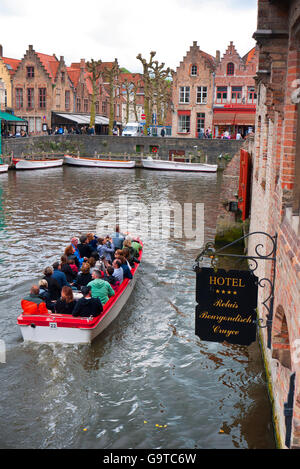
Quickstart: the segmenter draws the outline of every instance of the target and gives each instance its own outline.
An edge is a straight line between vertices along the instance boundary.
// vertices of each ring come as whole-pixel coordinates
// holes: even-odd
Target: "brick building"
[[[219,138],[227,131],[231,138],[235,138],[238,133],[244,138],[250,130],[254,130],[257,98],[256,85],[254,78],[257,71],[258,55],[255,47],[243,58],[239,55],[232,41],[217,65],[215,75],[214,110],[214,115],[213,126],[214,130],[213,134],[215,138]]]
[[[250,233],[265,232],[272,236],[278,235],[277,260],[275,272],[273,262],[259,261],[257,275],[262,279],[275,279],[274,304],[269,313],[262,303],[268,296],[268,286],[259,289],[259,314],[267,323],[268,327],[261,330],[265,358],[269,371],[277,434],[282,447],[300,448],[300,245],[300,61],[300,0],[258,0],[258,27],[254,36],[257,41],[259,53],[259,62],[257,76],[258,102],[257,108],[255,146],[253,150],[252,197]],[[264,234],[249,237],[249,255],[254,255],[256,246],[261,243],[260,253],[267,255],[272,249],[272,244]]]
[[[180,64],[173,76],[173,99],[172,137],[180,137],[195,138],[200,133],[204,132],[208,128],[212,129],[213,119],[213,103],[214,73],[217,59],[201,50],[195,41]]]
[[[39,134],[47,127],[51,128],[51,114],[53,110],[58,111],[65,111],[70,106],[73,101],[73,85],[68,75],[66,65],[62,56],[59,61],[55,55],[48,55],[36,52],[31,45],[18,65],[13,76],[12,101],[12,105],[16,116],[26,119],[28,122],[28,130],[30,134]]]

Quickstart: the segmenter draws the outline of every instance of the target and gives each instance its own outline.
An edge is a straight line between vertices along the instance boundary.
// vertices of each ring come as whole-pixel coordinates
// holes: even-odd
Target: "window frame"
[[[27,109],[30,110],[34,109],[34,88],[27,88],[26,96],[27,102]]]
[[[39,109],[46,109],[46,88],[39,88],[38,91]]]
[[[226,86],[218,86],[216,90],[216,103],[219,104],[227,104],[228,102],[228,87]],[[219,98],[218,99],[218,94],[221,94],[221,97]],[[224,95],[226,95],[226,98],[224,98]],[[226,88],[226,92],[225,90]]]
[[[227,63],[226,71],[226,75],[229,76],[234,76],[235,74],[235,64],[232,62],[228,62],[230,63]]]
[[[191,130],[191,116],[186,114],[184,115],[178,115],[178,133],[190,134]]]
[[[183,86],[179,87],[179,104],[189,104],[190,102],[190,86]]]
[[[196,97],[196,103],[199,104],[207,104],[208,94],[208,87],[206,86],[197,86]]]

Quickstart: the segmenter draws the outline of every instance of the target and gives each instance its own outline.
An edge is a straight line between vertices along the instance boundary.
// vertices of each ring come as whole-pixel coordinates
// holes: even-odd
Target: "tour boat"
[[[12,162],[16,170],[25,170],[46,169],[53,168],[62,166],[64,161],[63,159],[42,159],[38,160],[30,159],[19,159],[13,158]]]
[[[121,168],[130,169],[135,168],[136,164],[135,161],[119,160],[114,160],[93,158],[73,157],[75,156],[65,155],[64,162],[69,165],[78,166],[92,167],[109,168]]]
[[[100,334],[116,319],[120,312],[127,302],[134,288],[136,282],[138,269],[140,264],[136,264],[132,270],[133,280],[125,279],[114,296],[109,299],[108,303],[106,303],[100,316],[95,318],[85,318],[75,317],[68,315],[51,314],[30,316],[21,314],[18,318],[17,322],[20,327],[23,338],[25,342],[33,343],[70,344],[91,344],[94,339]],[[142,250],[139,256],[139,262],[142,258]]]
[[[0,173],[8,172],[9,165],[5,164],[1,164],[0,162]]]
[[[198,163],[182,162],[176,161],[161,160],[153,159],[151,156],[146,159],[142,159],[142,164],[145,169],[158,170],[180,171],[197,172],[210,172],[216,173],[218,169],[218,165],[214,165]]]

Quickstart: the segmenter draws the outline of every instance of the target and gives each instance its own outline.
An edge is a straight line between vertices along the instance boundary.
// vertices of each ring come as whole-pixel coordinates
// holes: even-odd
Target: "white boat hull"
[[[218,168],[218,165],[212,165],[197,163],[188,163],[172,161],[162,160],[147,159],[143,159],[142,164],[145,169],[160,170],[176,171],[199,172],[217,172]]]
[[[15,168],[18,170],[24,170],[43,169],[47,169],[51,168],[60,167],[62,166],[64,161],[63,159],[51,160],[27,160],[23,159],[21,160],[16,160],[15,163]]]
[[[8,172],[9,165],[4,164],[0,164],[0,173]]]
[[[78,166],[90,167],[107,168],[121,168],[130,169],[135,168],[136,164],[135,161],[108,160],[94,159],[88,158],[72,157],[66,155],[64,158],[64,162],[69,165]]]

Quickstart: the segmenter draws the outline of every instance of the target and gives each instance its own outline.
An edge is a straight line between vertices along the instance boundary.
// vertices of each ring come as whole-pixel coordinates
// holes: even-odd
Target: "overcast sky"
[[[230,41],[234,42],[239,53],[243,56],[255,45],[252,35],[256,29],[257,17],[257,0],[153,0],[149,2],[133,0],[115,0],[111,1],[97,0],[53,0],[49,2],[38,0],[0,0],[0,43],[3,47],[3,56],[14,58],[22,58],[30,43],[36,51],[52,55],[54,52],[57,57],[64,56],[68,66],[73,61],[77,62],[82,58],[106,61],[112,61],[117,58],[121,67],[125,67],[134,72],[142,72],[141,65],[136,56],[140,53],[147,59],[152,50],[157,52],[156,59],[175,69],[195,40],[204,52],[214,55],[217,49],[224,53]]]

